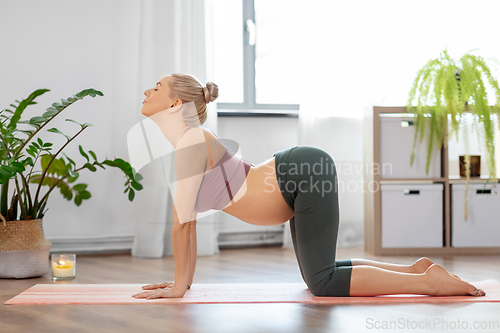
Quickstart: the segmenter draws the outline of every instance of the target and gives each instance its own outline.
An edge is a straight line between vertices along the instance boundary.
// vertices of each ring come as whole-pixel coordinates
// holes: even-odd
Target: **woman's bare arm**
[[[133,295],[133,297],[138,298],[154,299],[164,297],[168,298],[171,297],[176,298],[183,297],[187,289],[189,281],[192,281],[192,274],[194,271],[191,261],[191,228],[196,228],[193,221],[181,224],[178,219],[174,207],[174,223],[172,229],[172,240],[175,265],[174,278],[174,283],[169,287],[162,289],[149,290]]]
[[[191,234],[190,229],[193,227],[191,222],[183,224],[174,223],[172,230],[172,239],[174,259],[175,263],[174,284],[172,287],[176,289],[180,292],[182,292],[182,297],[186,291],[190,281],[192,278],[191,249]]]
[[[175,163],[176,179],[173,211],[172,242],[175,265],[174,282],[164,289],[158,291],[141,293],[133,296],[150,298],[167,297],[183,297],[188,287],[192,283],[196,262],[196,232],[195,234],[197,212],[194,209],[196,202],[198,193],[204,173],[205,169],[207,154],[206,148],[202,144],[198,144],[194,131],[188,131],[178,143],[176,148]]]
[[[191,268],[188,281],[188,285],[189,287],[192,285],[195,271],[197,256],[197,246],[196,225],[196,220],[191,223],[190,224],[190,261],[191,259],[190,268]]]

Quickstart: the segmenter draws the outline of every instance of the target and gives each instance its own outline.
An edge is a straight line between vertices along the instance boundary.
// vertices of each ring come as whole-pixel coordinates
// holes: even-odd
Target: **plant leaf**
[[[57,133],[64,135],[68,140],[68,142],[71,138],[71,137],[65,134],[56,128],[52,128],[46,131],[50,132]]]
[[[33,129],[32,131],[26,130],[18,130],[18,131],[23,133],[29,136],[30,136],[34,133]]]
[[[75,97],[80,99],[86,96],[90,95],[91,97],[95,97],[96,95],[103,96],[103,93],[92,88],[87,89],[83,90],[75,95]]]
[[[76,192],[80,192],[85,191],[88,185],[83,183],[79,183],[81,184],[77,184],[73,186],[73,190],[78,191]]]
[[[73,198],[73,193],[69,187],[70,186],[66,186],[68,185],[60,187],[59,185],[63,182],[58,183],[58,188],[59,186],[60,188],[60,191],[61,193],[65,199],[70,200]]]
[[[67,179],[71,179],[72,176],[73,178],[78,176],[78,174],[73,171],[74,170],[68,169],[68,174],[71,176]],[[71,183],[69,180],[68,183]]]
[[[48,165],[48,164],[52,158],[52,156],[48,154],[45,154],[40,156],[41,158],[40,160],[42,171],[46,169]]]
[[[47,120],[43,117],[37,116],[30,118],[30,123],[33,124],[40,124],[46,121]]]
[[[91,193],[88,191],[84,191],[80,193],[80,197],[83,199],[87,199],[91,198]]]
[[[19,162],[12,162],[11,165],[17,172],[22,172],[26,170],[23,164]]]
[[[82,156],[84,156],[86,158],[87,162],[89,162],[89,158],[88,156],[84,151],[81,145],[79,145],[79,150]]]
[[[21,162],[24,165],[29,165],[33,167],[34,166],[33,159],[32,161],[31,157],[28,157]]]
[[[109,166],[116,167],[119,166],[114,162],[110,160],[106,160],[101,163]]]
[[[73,176],[68,177],[67,180],[68,183],[74,183],[79,177],[79,173],[75,172],[73,172],[77,175],[73,177]]]
[[[140,184],[134,181],[132,181],[131,184],[132,187],[138,191],[143,189],[143,186]]]
[[[68,121],[73,122],[83,127],[83,125],[76,121],[71,119],[65,119],[65,121]]]
[[[89,152],[95,161],[97,161],[97,159],[96,155],[93,151],[89,150]]]
[[[32,105],[37,103],[33,101],[35,98],[49,91],[51,91],[47,89],[39,89],[31,93],[29,97],[20,102],[18,102],[19,104],[16,108],[14,114],[11,118],[9,123],[6,128],[16,128],[18,122],[21,118],[22,114],[28,105]]]
[[[134,181],[135,180],[137,182],[143,179],[143,176],[139,173],[135,173]]]
[[[15,168],[9,165],[2,165],[2,168],[7,171],[11,173],[14,177],[17,172]]]
[[[6,168],[8,166],[3,165],[1,166],[0,167],[0,174],[6,178],[7,179],[9,179],[15,176],[16,174],[16,172],[13,173]]]
[[[76,163],[63,152],[62,153],[68,160],[68,161],[76,167]]]
[[[26,148],[26,152],[31,155],[31,156],[36,157],[36,155],[33,151],[32,153],[32,150],[28,148],[27,150]]]
[[[59,159],[54,159],[51,165],[51,169],[53,166],[58,176],[62,176],[66,175],[67,171],[67,169],[63,159],[61,158]]]
[[[65,107],[61,104],[56,102],[52,104],[52,108],[53,107],[57,110],[59,111],[63,109]]]
[[[58,172],[58,168],[60,168],[60,161],[59,163],[57,159],[54,159],[54,160],[48,169],[47,168],[47,167],[50,162],[52,158],[52,155],[48,154],[43,154],[45,155],[41,155],[41,159],[40,161],[42,169],[42,171],[47,169],[46,174],[56,174],[60,175],[60,172]]]
[[[102,168],[103,169],[105,169],[105,167],[100,163],[96,161],[93,163],[95,164]]]
[[[96,167],[89,163],[85,163],[84,166],[85,167],[89,169],[90,171],[95,172],[97,170]]]
[[[47,118],[49,118],[53,116],[58,113],[58,111],[54,109],[53,111],[48,111],[44,113],[43,113],[42,117]]]

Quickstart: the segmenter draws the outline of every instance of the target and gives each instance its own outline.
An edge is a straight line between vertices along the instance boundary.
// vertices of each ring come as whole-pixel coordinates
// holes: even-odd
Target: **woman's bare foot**
[[[433,263],[429,258],[425,257],[422,257],[416,261],[410,267],[411,273],[418,274],[424,273]]]
[[[432,264],[424,273],[429,279],[429,285],[431,286],[431,290],[430,295],[441,295],[456,296],[461,295],[484,296],[485,292],[481,289],[476,288],[471,284],[467,282],[460,279],[455,278],[441,266],[437,264]]]

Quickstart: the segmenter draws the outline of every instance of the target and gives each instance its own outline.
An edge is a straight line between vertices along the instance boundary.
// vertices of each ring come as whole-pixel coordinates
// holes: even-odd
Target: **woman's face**
[[[142,114],[149,117],[154,114],[172,107],[175,103],[175,99],[170,97],[170,88],[168,83],[171,77],[166,76],[159,81],[154,88],[149,89],[144,92],[145,97],[141,111]]]

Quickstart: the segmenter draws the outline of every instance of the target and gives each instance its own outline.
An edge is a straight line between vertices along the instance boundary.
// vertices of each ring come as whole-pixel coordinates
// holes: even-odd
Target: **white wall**
[[[54,142],[53,153],[67,140],[63,136],[44,131],[54,126],[71,136],[81,128],[77,125],[63,120],[68,118],[93,124],[78,136],[64,151],[81,166],[85,159],[78,153],[78,145],[82,145],[85,150],[93,150],[101,162],[107,155],[109,159],[119,157],[128,160],[126,133],[139,120],[141,90],[135,85],[126,82],[137,82],[138,1],[122,1],[118,7],[115,2],[93,1],[81,2],[71,1],[46,1],[2,2],[0,12],[1,77],[0,84],[0,107],[4,108],[16,100],[22,100],[36,89],[45,88],[52,90],[37,99],[38,105],[29,106],[25,112],[23,119],[42,114],[51,104],[87,88],[94,88],[103,92],[103,97],[87,98],[72,105],[47,126],[40,136],[44,140]],[[119,169],[108,167],[93,173],[87,170],[82,171],[77,183],[86,183],[93,197],[78,207],[73,203],[65,200],[57,189],[49,197],[48,210],[44,218],[45,235],[51,240],[75,238],[95,239],[106,237],[130,243],[134,228],[133,210],[135,205],[129,201],[124,191],[125,176]],[[33,194],[37,185],[31,185]]]

